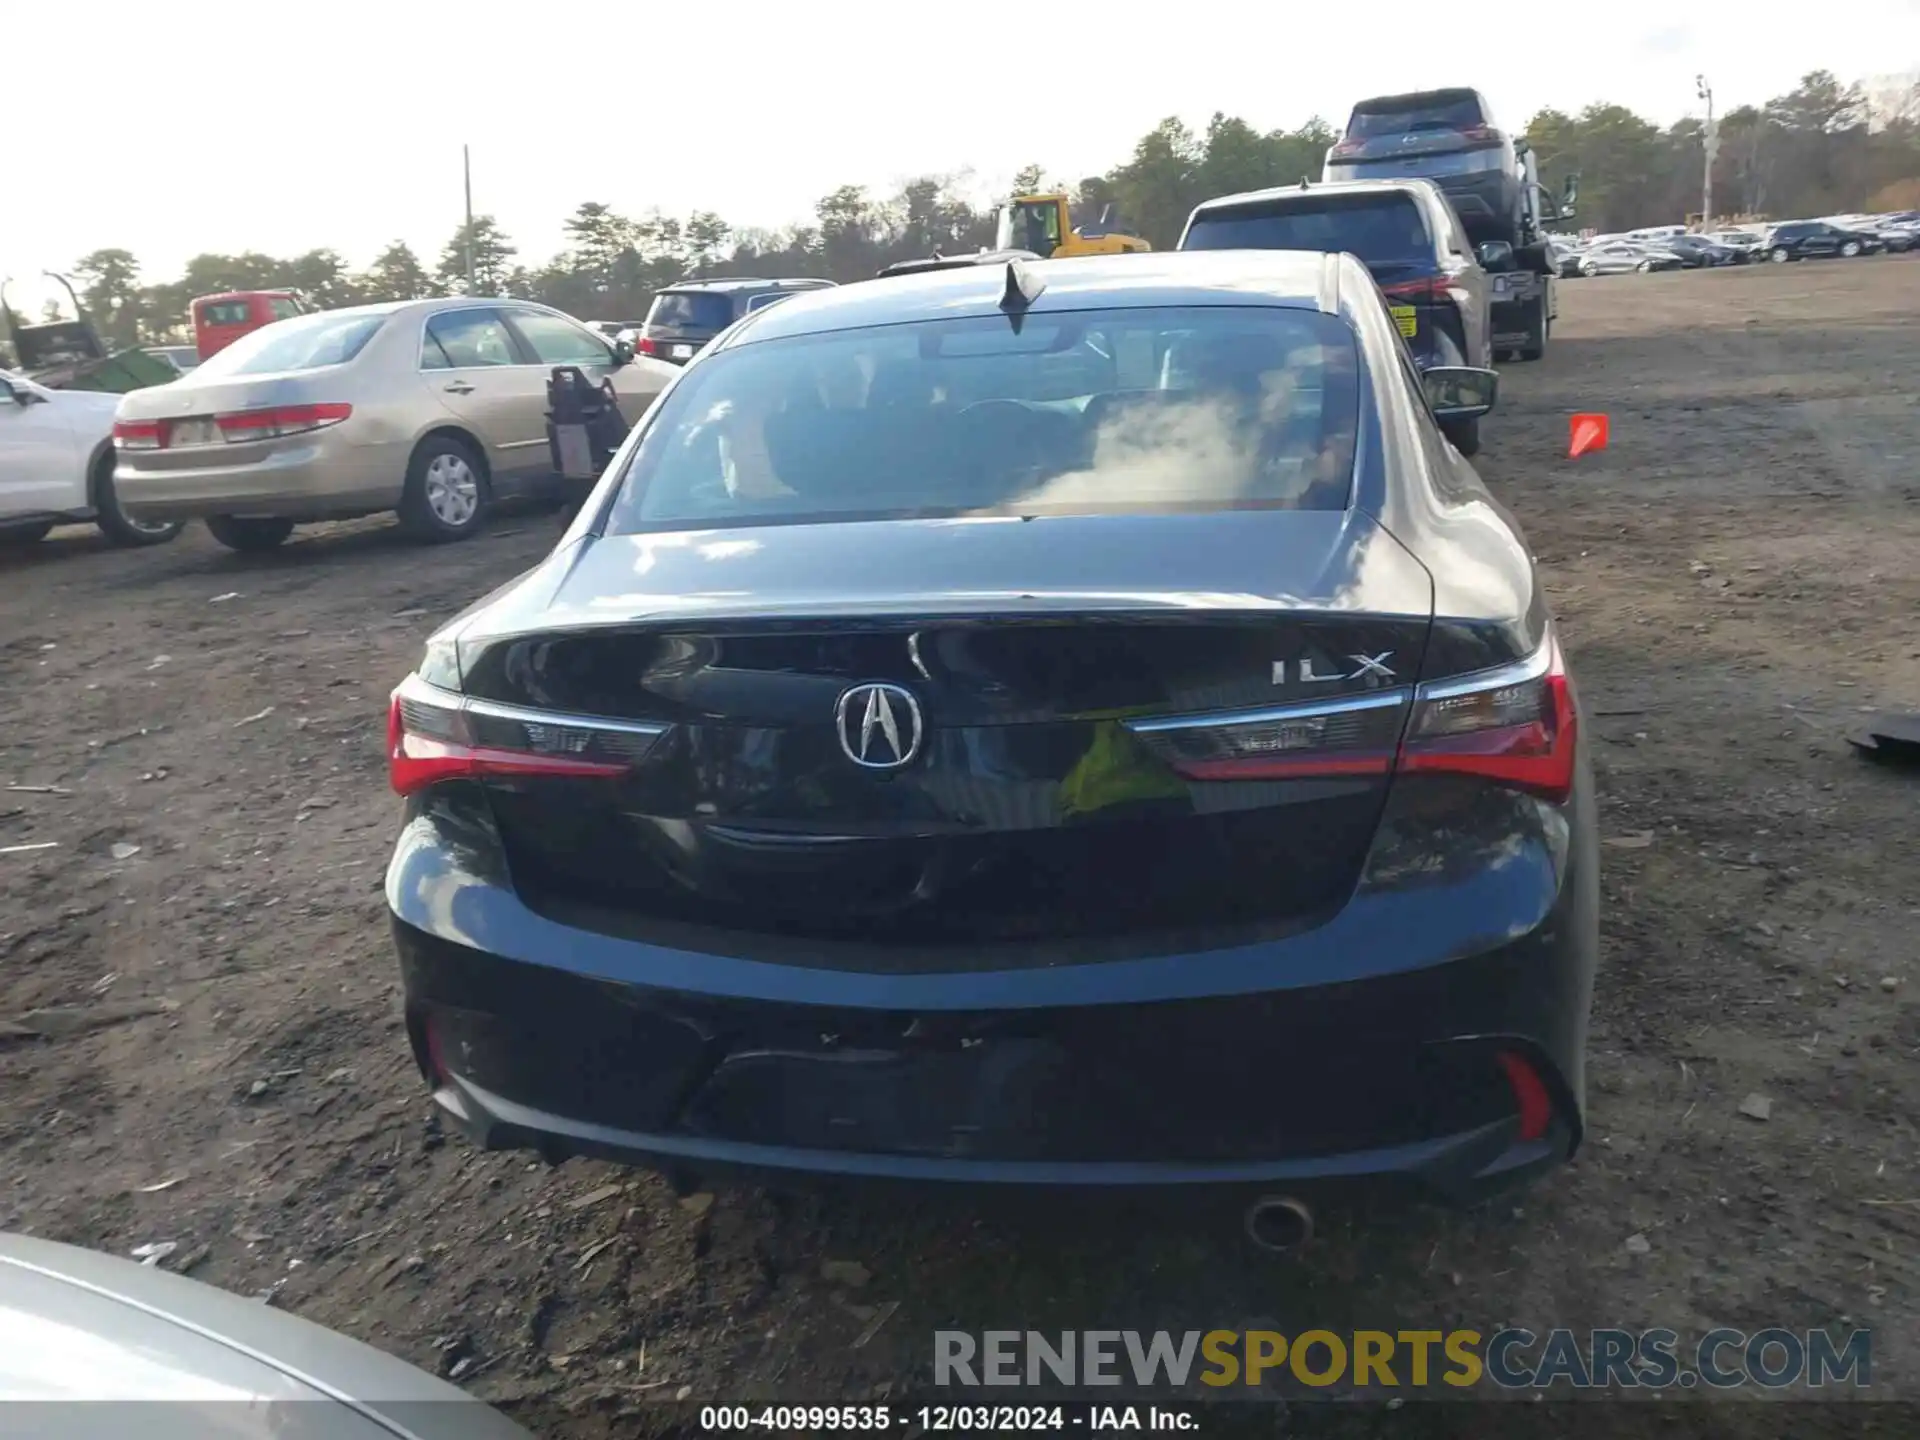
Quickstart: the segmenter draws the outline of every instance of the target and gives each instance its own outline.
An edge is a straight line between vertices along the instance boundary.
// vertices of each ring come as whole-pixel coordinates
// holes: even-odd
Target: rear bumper
[[[1437,174],[1432,177],[1446,195],[1465,225],[1473,226],[1478,222],[1508,223],[1518,212],[1519,188],[1502,170],[1492,169],[1453,174]]]
[[[708,346],[714,337],[710,335],[648,337],[654,347],[650,354],[652,358],[677,366],[685,366]],[[673,354],[676,347],[687,347],[689,353],[682,355]]]
[[[399,505],[410,448],[394,444],[355,445],[347,437],[323,434],[308,439],[279,442],[268,454],[229,459],[213,446],[195,455],[199,463],[180,468],[145,465],[150,452],[120,452],[115,471],[116,490],[125,510],[142,520],[185,520],[217,515],[270,516],[304,520],[393,508]]]
[[[1582,1132],[1585,1037],[1597,934],[1591,806],[1583,791],[1570,816],[1507,796],[1482,814],[1488,848],[1470,855],[1456,831],[1452,876],[1397,850],[1390,823],[1360,893],[1331,921],[1305,934],[1219,949],[1007,972],[872,974],[767,963],[646,944],[561,924],[526,907],[512,891],[479,815],[455,801],[416,806],[395,853],[387,883],[414,1055],[444,1115],[482,1146],[596,1155],[678,1172],[802,1175],[992,1187],[1309,1189],[1395,1181],[1461,1201],[1524,1179],[1568,1156]],[[1552,1122],[1541,1136],[1524,1140],[1506,1054],[1522,1059],[1550,1097]]]
[[[977,1160],[959,1157],[817,1149],[715,1139],[675,1132],[647,1132],[602,1125],[521,1105],[456,1077],[433,1090],[435,1109],[471,1142],[486,1150],[529,1150],[552,1158],[591,1157],[662,1172],[690,1185],[711,1179],[763,1184],[886,1183],[909,1186],[1002,1190],[1022,1188],[1088,1193],[1204,1191],[1215,1197],[1243,1192],[1245,1201],[1279,1190],[1307,1198],[1386,1188],[1463,1205],[1515,1188],[1562,1164],[1572,1149],[1571,1128],[1561,1119],[1539,1140],[1517,1144],[1512,1120],[1496,1120],[1460,1133],[1398,1145],[1303,1158],[1216,1162],[1110,1162],[1059,1160]]]

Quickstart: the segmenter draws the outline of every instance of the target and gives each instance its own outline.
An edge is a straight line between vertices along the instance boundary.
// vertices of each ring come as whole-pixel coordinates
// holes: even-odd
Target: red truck
[[[200,360],[204,361],[243,335],[279,320],[308,312],[297,296],[290,291],[250,291],[221,293],[193,299],[190,309],[196,346]]]

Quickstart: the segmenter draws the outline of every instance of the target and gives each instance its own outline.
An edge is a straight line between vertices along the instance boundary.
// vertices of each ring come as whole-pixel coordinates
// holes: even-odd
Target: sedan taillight
[[[116,421],[113,426],[113,442],[117,448],[125,450],[148,450],[161,448],[162,440],[162,424],[157,421]]]
[[[1149,749],[1187,779],[1225,781],[1383,776],[1393,772],[1467,775],[1563,802],[1572,791],[1575,768],[1576,717],[1562,656],[1551,630],[1540,648],[1525,660],[1449,680],[1328,702],[1255,711],[1128,721],[1127,728]]]
[[[1453,281],[1445,275],[1440,275],[1393,283],[1381,286],[1382,293],[1391,300],[1448,303],[1453,300]]]
[[[413,675],[392,693],[388,721],[389,784],[403,797],[448,780],[494,778],[618,778],[642,760],[668,727],[662,724],[554,714],[477,699],[435,686]]]
[[[283,406],[219,414],[213,420],[224,441],[237,443],[304,433],[340,423],[352,416],[352,406],[344,403]]]
[[[1550,630],[1539,650],[1523,661],[1451,680],[1419,685],[1400,756],[1400,769],[1412,773],[1447,773],[1475,776],[1564,802],[1573,788],[1575,761],[1576,717],[1568,678],[1556,637]]]

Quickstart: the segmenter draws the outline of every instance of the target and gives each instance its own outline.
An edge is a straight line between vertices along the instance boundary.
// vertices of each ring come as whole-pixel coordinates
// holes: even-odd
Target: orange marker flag
[[[1609,420],[1607,414],[1576,414],[1570,417],[1570,442],[1568,459],[1578,459],[1583,453],[1605,449],[1609,439]]]

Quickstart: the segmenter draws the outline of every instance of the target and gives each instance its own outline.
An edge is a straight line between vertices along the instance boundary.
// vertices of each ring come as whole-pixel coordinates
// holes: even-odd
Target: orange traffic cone
[[[1606,449],[1609,436],[1609,419],[1605,414],[1576,414],[1570,417],[1570,442],[1568,459],[1577,459],[1586,452]]]

